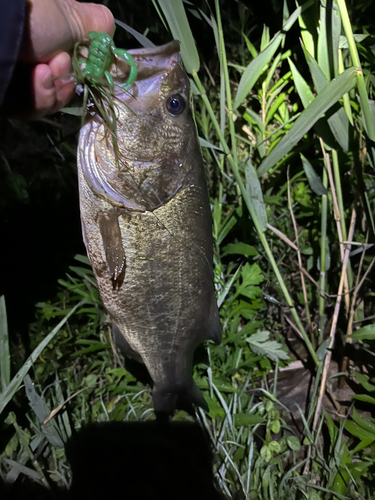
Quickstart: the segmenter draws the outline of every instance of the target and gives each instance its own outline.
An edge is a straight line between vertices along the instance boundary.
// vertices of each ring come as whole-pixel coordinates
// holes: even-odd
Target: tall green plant
[[[364,133],[371,140],[373,127],[368,123],[370,103],[344,1],[331,1],[318,6],[313,2],[306,2],[289,15],[286,3],[283,12],[283,28],[270,41],[265,28],[259,52],[246,34],[242,34],[249,52],[250,62],[244,67],[228,62],[228,47],[225,43],[219,1],[215,1],[215,14],[194,10],[196,17],[201,16],[212,28],[217,50],[220,79],[218,102],[199,76],[194,42],[190,38],[189,45],[195,49],[190,55],[188,50],[183,51],[184,64],[189,72],[194,57],[195,69],[190,72],[201,99],[202,109],[198,122],[206,132],[205,141],[221,148],[225,156],[212,148],[209,153],[220,170],[219,197],[214,206],[214,232],[221,242],[220,223],[226,191],[234,185],[239,195],[239,208],[233,210],[223,223],[226,235],[236,224],[235,214],[242,217],[244,205],[249,214],[261,246],[260,253],[266,256],[294,322],[290,325],[304,341],[310,355],[317,368],[315,385],[306,421],[306,434],[318,433],[322,425],[320,415],[334,340],[338,336],[339,316],[357,308],[353,294],[354,278],[350,255],[351,245],[356,233],[355,200],[352,204],[344,195],[345,182],[343,164],[351,161],[353,144],[359,148]],[[281,271],[285,254],[278,259],[273,251],[275,234],[290,249],[297,252],[303,293],[299,299],[306,308],[310,335],[306,333],[300,310],[289,288],[292,282],[284,277]],[[295,241],[279,229],[265,200],[282,200],[284,189],[290,193],[290,217],[293,222]],[[308,79],[298,70],[290,52],[283,49],[289,30],[298,21],[301,30],[302,48],[310,74]],[[160,2],[160,6],[173,36],[178,36],[178,24],[188,22],[179,1],[179,16],[170,14],[176,4]],[[275,178],[282,180],[286,165],[293,163],[294,175],[286,187],[275,193]],[[312,162],[301,153],[300,171],[295,173],[296,154],[313,145],[320,152]],[[238,270],[220,283],[228,297],[237,277]],[[309,220],[307,229],[298,221],[305,216],[295,208],[297,199],[314,220]],[[316,462],[318,455],[310,449],[304,467],[307,472]],[[339,498],[343,491],[322,479],[322,491],[332,491]],[[294,91],[304,106],[300,112],[289,102]],[[232,68],[241,73],[237,89],[233,87]],[[308,311],[317,303],[317,327]],[[332,272],[338,266],[342,279],[332,281]],[[337,461],[332,478],[340,474],[343,462]],[[335,295],[335,308],[331,318],[326,313]],[[279,69],[288,57],[290,73]],[[319,281],[315,282],[310,272],[319,271]],[[344,30],[349,49],[344,49],[342,30]],[[331,325],[329,339],[324,338],[327,324]],[[262,498],[272,498],[273,493],[264,491]],[[250,102],[258,105],[259,112],[252,110]],[[359,101],[355,101],[355,89],[359,89]],[[248,328],[244,320],[237,328]],[[338,260],[332,266],[332,256],[338,256]],[[313,440],[309,444],[315,448],[317,441]],[[304,255],[312,256],[304,262]],[[350,491],[348,482],[344,491]],[[357,479],[352,475],[351,484]]]

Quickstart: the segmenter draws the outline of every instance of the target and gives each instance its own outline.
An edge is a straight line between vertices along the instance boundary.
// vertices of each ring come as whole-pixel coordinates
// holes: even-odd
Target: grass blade
[[[323,1],[320,6],[320,26],[318,39],[317,56],[318,63],[328,81],[338,74],[338,52],[341,30],[341,19],[338,9],[333,7],[333,5],[327,2],[325,6]]]
[[[263,161],[258,170],[258,177],[262,176],[278,163],[298,142],[312,127],[321,116],[345,93],[352,89],[356,82],[357,68],[351,67],[335,79],[331,81],[317,97],[312,104],[305,109],[288,133]]]
[[[0,386],[3,392],[10,382],[10,363],[9,342],[6,311],[5,298],[6,297],[2,296],[0,298]]]
[[[195,43],[185,11],[182,0],[158,0],[159,5],[162,10],[172,34],[173,38],[180,41],[181,45],[181,55],[185,68],[188,73],[197,72],[200,66],[199,56],[196,47]]]
[[[297,92],[300,98],[305,109],[314,101],[315,97],[306,81],[302,76],[292,61],[288,57],[288,61],[292,72],[293,78]],[[336,147],[336,143],[331,131],[325,119],[319,119],[315,125],[315,130],[318,136],[322,138],[325,144],[327,149]]]
[[[328,124],[335,138],[345,152],[349,151],[349,121],[344,110],[341,106],[337,111],[332,114],[328,119]],[[319,94],[327,85],[328,81],[323,71],[314,58],[311,57],[309,53],[305,51],[305,54],[314,83]]]
[[[301,158],[304,170],[309,183],[311,188],[316,194],[320,196],[329,194],[327,190],[323,185],[322,181],[316,173],[309,161],[301,154]]]
[[[263,200],[263,196],[261,186],[255,170],[253,166],[249,160],[246,164],[245,169],[246,184],[245,186],[257,217],[261,228],[264,233],[267,227],[267,215],[265,205]]]
[[[285,35],[279,32],[270,43],[266,49],[257,56],[257,58],[253,59],[247,67],[240,80],[238,90],[234,102],[233,109],[237,109],[242,103],[257,81],[274,55]]]
[[[121,21],[117,19],[115,19],[115,23],[133,36],[142,46],[146,48],[150,48],[155,47],[155,44],[152,42],[146,37],[131,27]]]
[[[298,18],[303,44],[312,56],[315,57],[316,52],[317,40],[317,31],[316,27],[318,26],[319,18],[318,6],[317,2],[314,6],[310,7],[307,11],[302,13]],[[297,5],[300,3],[296,1]]]
[[[220,308],[225,299],[229,292],[233,284],[236,280],[240,272],[241,268],[241,266],[239,266],[235,273],[233,275],[225,285],[223,289],[219,295],[217,300],[218,308]]]
[[[314,3],[313,1],[308,1],[302,6],[296,9],[292,15],[291,15],[281,31],[277,33],[268,45],[247,67],[240,80],[238,90],[235,99],[233,107],[234,110],[238,108],[244,100],[276,52],[276,51],[281,43],[285,38],[285,34],[293,25],[298,18],[302,11]]]
[[[34,350],[6,388],[0,395],[0,415],[6,406],[20,387],[24,378],[35,361],[37,359],[44,349],[60,330],[67,321],[84,302],[85,301],[81,301],[72,308],[71,310],[58,324],[43,340]]]
[[[365,84],[362,69],[357,74],[357,82],[360,99],[364,116],[364,122],[367,134],[372,141],[375,141],[375,126],[371,118],[370,106]],[[354,66],[361,69],[361,65],[349,17],[345,2],[345,0],[337,0],[343,25],[349,48],[350,55]]]

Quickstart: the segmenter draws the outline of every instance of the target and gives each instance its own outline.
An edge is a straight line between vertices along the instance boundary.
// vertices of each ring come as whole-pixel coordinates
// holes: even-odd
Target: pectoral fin
[[[100,231],[102,237],[106,258],[106,260],[114,289],[119,288],[124,280],[126,263],[125,257],[125,253],[122,242],[118,218],[118,209],[114,208],[113,210],[98,213],[98,220]]]

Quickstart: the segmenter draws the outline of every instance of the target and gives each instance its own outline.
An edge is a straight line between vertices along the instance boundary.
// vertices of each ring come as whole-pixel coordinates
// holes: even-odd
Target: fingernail
[[[48,90],[52,89],[54,87],[53,78],[50,73],[48,76],[44,78],[42,84],[45,89]]]

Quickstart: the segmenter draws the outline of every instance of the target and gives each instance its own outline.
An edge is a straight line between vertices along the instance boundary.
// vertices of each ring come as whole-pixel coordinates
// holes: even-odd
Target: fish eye
[[[178,94],[176,94],[169,97],[166,102],[166,107],[169,113],[175,116],[180,114],[184,111],[185,107],[185,102],[182,96]]]

